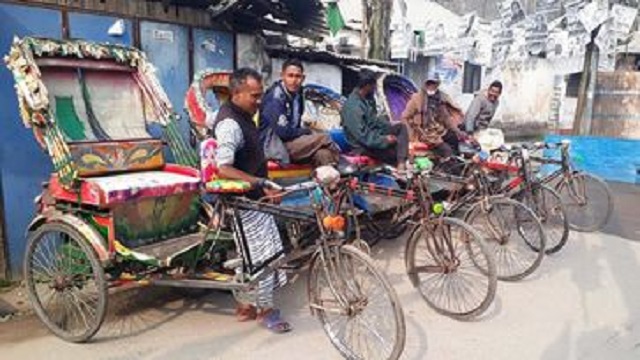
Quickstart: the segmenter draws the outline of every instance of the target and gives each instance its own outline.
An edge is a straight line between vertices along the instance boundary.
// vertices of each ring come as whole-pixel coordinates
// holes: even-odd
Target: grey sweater
[[[472,133],[476,131],[488,128],[489,125],[494,116],[499,105],[499,101],[491,102],[487,97],[486,91],[483,91],[475,96],[465,115],[465,131],[468,133]]]

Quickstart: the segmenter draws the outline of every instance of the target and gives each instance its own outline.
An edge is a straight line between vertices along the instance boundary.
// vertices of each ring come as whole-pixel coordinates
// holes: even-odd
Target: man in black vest
[[[264,196],[265,192],[272,192],[266,186],[267,167],[262,145],[259,139],[259,132],[252,118],[259,108],[263,93],[262,76],[253,69],[242,68],[235,71],[231,78],[231,100],[221,106],[213,125],[213,130],[218,146],[215,156],[220,178],[250,182],[254,188],[247,196],[254,199]],[[242,229],[248,244],[248,251],[254,264],[258,264],[282,252],[283,245],[273,216],[255,211],[240,211]],[[274,309],[273,294],[275,288],[284,285],[287,277],[281,271],[259,282],[256,300],[239,304],[236,313],[238,320],[243,321],[256,319],[264,326],[275,333],[282,333],[291,330],[291,325],[281,318],[279,310]]]

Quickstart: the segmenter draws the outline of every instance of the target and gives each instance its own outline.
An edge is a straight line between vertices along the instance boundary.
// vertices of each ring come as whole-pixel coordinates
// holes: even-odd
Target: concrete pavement
[[[384,243],[373,251],[377,264],[388,274],[400,297],[407,321],[407,343],[403,359],[492,360],[598,360],[602,359],[631,360],[640,358],[640,247],[637,216],[640,188],[612,183],[616,196],[616,212],[605,233],[597,234],[572,233],[569,243],[559,254],[546,258],[537,272],[530,278],[518,283],[500,283],[494,304],[482,318],[472,322],[458,322],[439,315],[429,308],[411,286],[404,272],[403,251],[404,239]],[[116,294],[107,324],[92,343],[83,345],[64,343],[48,333],[36,318],[27,316],[7,323],[0,323],[0,359],[92,359],[117,360],[140,359],[158,360],[227,359],[340,359],[339,355],[330,344],[319,325],[306,308],[305,279],[300,279],[279,294],[280,304],[295,327],[295,331],[285,335],[273,335],[251,323],[236,323],[233,316],[233,300],[229,294],[216,292],[198,299],[183,299],[174,292],[161,289],[143,289],[130,293]]]
[[[560,254],[547,258],[534,276],[519,283],[500,283],[495,303],[483,318],[473,322],[458,322],[438,315],[427,306],[413,289],[404,274],[402,241],[388,242],[375,250],[375,256],[381,268],[385,270],[399,293],[407,321],[407,344],[403,359],[495,360],[636,359],[640,358],[640,288],[637,281],[640,268],[640,244],[607,234],[572,234],[570,242]],[[0,352],[2,359],[97,359],[114,360],[137,359],[170,360],[215,359],[339,359],[338,355],[329,343],[316,320],[310,316],[306,306],[304,281],[300,280],[280,293],[280,300],[295,328],[294,332],[284,335],[273,335],[250,323],[236,323],[232,315],[233,303],[230,294],[213,293],[197,300],[184,300],[156,289],[146,289],[124,298],[129,305],[113,311],[107,324],[93,343],[83,345],[67,344],[48,334],[35,318],[29,317],[0,325]]]

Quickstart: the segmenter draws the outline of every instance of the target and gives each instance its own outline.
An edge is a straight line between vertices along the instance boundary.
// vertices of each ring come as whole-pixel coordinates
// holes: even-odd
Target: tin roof
[[[320,50],[312,48],[299,48],[281,45],[267,45],[265,49],[270,56],[275,57],[280,57],[284,58],[291,57],[295,57],[304,61],[315,62],[319,62],[336,65],[344,67],[363,66],[375,66],[387,69],[396,69],[398,64],[394,62],[383,61],[363,58],[341,54],[324,50]]]
[[[150,0],[154,1],[160,1],[167,7],[171,5],[199,8],[210,13],[212,17],[212,21],[234,31],[254,33],[263,30],[275,31],[312,39],[320,39],[327,34],[324,6],[320,0],[307,0],[303,1],[297,0]]]

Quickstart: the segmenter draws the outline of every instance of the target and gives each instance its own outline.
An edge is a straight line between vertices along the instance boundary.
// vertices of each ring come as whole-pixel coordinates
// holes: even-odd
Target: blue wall
[[[229,71],[233,70],[234,48],[234,37],[232,33],[216,31],[204,29],[193,28],[194,58],[194,71],[195,73],[206,68],[210,68]]]
[[[40,193],[42,182],[47,180],[52,170],[51,160],[34,140],[30,129],[24,128],[18,112],[18,107],[12,76],[5,66],[0,66],[0,107],[2,111],[0,118],[0,189],[4,201],[5,223],[11,276],[20,277],[25,244],[25,230],[34,215],[32,199]],[[232,34],[204,29],[193,29],[183,26],[145,21],[140,21],[141,47],[158,70],[157,74],[177,113],[184,114],[183,109],[184,96],[191,81],[189,77],[189,57],[188,34],[193,31],[195,72],[206,67],[228,70],[233,70],[234,46]],[[62,38],[62,17],[59,11],[35,7],[0,3],[0,57],[7,54],[14,36],[24,36],[29,35],[56,38]],[[133,41],[133,28],[131,19],[125,19],[125,33],[121,36],[110,36],[107,31],[120,18],[84,13],[69,12],[69,34],[71,38],[80,38],[94,41],[131,45]],[[186,120],[180,123],[181,132],[186,137],[190,131]],[[159,130],[150,128],[150,132],[160,135]]]
[[[69,22],[69,36],[72,38],[84,39],[96,42],[106,42],[114,44],[129,45],[133,44],[132,27],[132,23],[129,19],[124,19],[125,27],[125,31],[122,36],[112,36],[107,33],[109,29],[119,18],[117,17],[105,16],[83,13],[74,13],[72,12],[68,14]]]
[[[576,167],[610,181],[616,181],[630,183],[635,183],[637,180],[636,170],[640,165],[640,140],[630,140],[601,137],[586,136],[582,137],[578,136],[568,136],[550,135],[545,138],[545,141],[552,142],[559,142],[563,139],[567,139],[571,140],[571,154]]]
[[[34,139],[31,130],[25,128],[19,115],[16,95],[13,87],[14,81],[8,69],[2,64],[0,68],[0,129],[0,179],[2,183],[5,217],[6,234],[8,241],[9,262],[12,275],[19,276],[25,245],[25,231],[34,214],[33,198],[40,193],[41,183],[47,179],[52,170],[50,159],[40,148]],[[36,35],[57,38],[61,38],[61,15],[58,11],[5,4],[0,4],[0,53],[2,57],[7,54],[14,36]]]
[[[157,75],[167,94],[177,113],[184,114],[183,110],[184,106],[184,97],[190,84],[189,73],[188,32],[188,28],[182,26],[170,24],[143,21],[140,25],[140,37],[142,50],[146,52],[149,61],[153,63],[158,70]],[[185,139],[188,139],[189,129],[189,123],[185,120],[179,123],[180,130]]]

